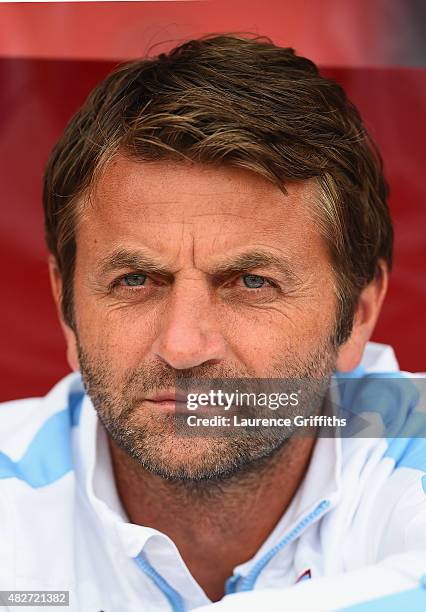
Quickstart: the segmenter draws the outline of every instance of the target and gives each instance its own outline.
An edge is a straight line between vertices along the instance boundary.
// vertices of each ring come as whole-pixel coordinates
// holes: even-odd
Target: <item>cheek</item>
[[[88,354],[103,361],[113,364],[115,369],[123,371],[136,365],[145,359],[155,338],[158,316],[156,312],[141,312],[136,308],[131,308],[127,305],[107,305],[102,299],[85,297],[76,295],[75,304],[76,319],[79,341],[81,345]]]
[[[234,320],[232,329],[239,332],[233,331],[230,337],[233,351],[239,361],[244,362],[251,372],[269,372],[279,357],[288,360],[295,358],[303,361],[312,354],[322,345],[328,345],[331,336],[334,328],[335,316],[335,300],[334,295],[327,298],[327,303],[309,305],[292,309],[284,309],[258,313],[242,314]]]

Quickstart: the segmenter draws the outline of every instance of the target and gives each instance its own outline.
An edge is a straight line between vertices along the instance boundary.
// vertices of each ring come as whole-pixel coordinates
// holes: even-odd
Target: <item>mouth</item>
[[[186,410],[187,406],[187,395],[182,393],[178,393],[174,391],[170,392],[165,392],[159,393],[150,397],[145,398],[145,402],[154,406],[155,408],[165,410],[180,410],[178,411]]]

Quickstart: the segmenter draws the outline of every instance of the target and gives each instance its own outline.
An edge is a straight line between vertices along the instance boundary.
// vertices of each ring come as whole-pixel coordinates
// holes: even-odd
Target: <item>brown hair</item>
[[[329,249],[336,275],[336,290],[339,307],[335,340],[338,346],[350,336],[354,311],[359,293],[377,274],[379,258],[385,260],[390,268],[392,260],[393,231],[387,204],[387,190],[380,153],[362,123],[359,113],[336,82],[321,76],[313,61],[296,55],[292,49],[276,47],[269,39],[221,35],[190,41],[156,57],[134,61],[121,65],[95,88],[69,124],[53,151],[46,169],[44,185],[45,226],[48,248],[55,257],[63,280],[62,307],[65,319],[70,326],[74,325],[72,291],[76,247],[74,233],[83,197],[94,183],[99,170],[118,150],[142,160],[187,159],[200,163],[233,165],[248,169],[277,184],[285,192],[285,183],[313,179],[317,186],[316,219]]]

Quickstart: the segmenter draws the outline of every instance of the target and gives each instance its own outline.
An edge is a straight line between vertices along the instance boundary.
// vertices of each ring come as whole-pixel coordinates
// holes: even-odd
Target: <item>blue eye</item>
[[[265,283],[266,279],[264,277],[257,275],[253,275],[247,274],[243,276],[243,280],[246,287],[253,289],[261,288]]]
[[[128,286],[143,286],[145,283],[146,279],[146,275],[140,274],[129,274],[122,278],[123,283]]]

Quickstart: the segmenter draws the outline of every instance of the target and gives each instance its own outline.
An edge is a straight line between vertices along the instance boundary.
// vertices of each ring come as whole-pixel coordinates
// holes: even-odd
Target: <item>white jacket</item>
[[[384,380],[386,389],[367,404],[374,419],[398,424],[393,438],[318,438],[306,476],[279,523],[252,559],[236,568],[226,584],[227,595],[214,605],[190,574],[171,539],[157,530],[129,523],[116,492],[105,434],[89,398],[84,393],[79,374],[71,374],[57,384],[45,398],[8,402],[0,405],[0,590],[70,590],[70,610],[82,612],[140,612],[205,610],[210,612],[285,611],[313,611],[347,609],[363,612],[389,610],[426,611],[426,412],[414,384],[409,394]],[[349,394],[350,409],[364,411],[365,389],[375,372],[387,372],[389,377],[401,377],[392,348],[370,342],[361,365],[353,375],[359,391]]]

